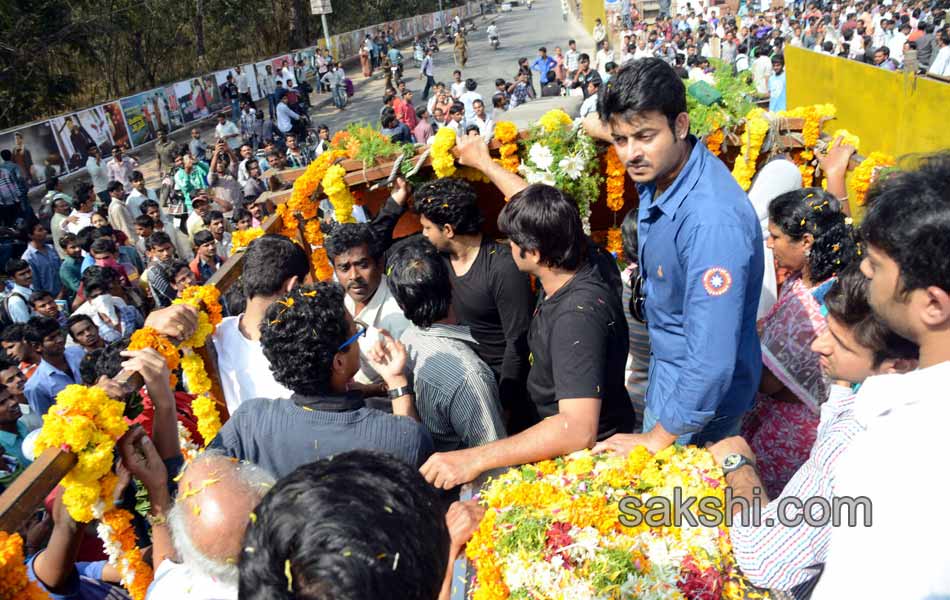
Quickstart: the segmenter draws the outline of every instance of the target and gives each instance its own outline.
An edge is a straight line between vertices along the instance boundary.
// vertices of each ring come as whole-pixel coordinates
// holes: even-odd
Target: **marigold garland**
[[[620,228],[616,227],[613,227],[607,230],[607,242],[606,247],[607,251],[618,257],[621,257],[623,253],[622,234]]]
[[[102,388],[68,385],[57,395],[55,404],[43,418],[43,426],[36,443],[37,455],[50,448],[61,448],[77,455],[77,465],[60,481],[64,488],[63,502],[72,518],[78,522],[89,522],[93,517],[92,506],[103,494],[103,478],[110,473],[113,462],[113,450],[117,440],[129,429],[123,416],[126,404],[109,398]]]
[[[834,143],[839,137],[841,138],[840,145],[850,145],[854,147],[856,152],[860,150],[860,138],[854,134],[845,129],[837,129],[831,134],[832,146],[837,145]]]
[[[243,231],[239,230],[232,232],[231,237],[231,246],[230,253],[233,255],[247,248],[252,241],[264,235],[263,229],[259,227],[253,227]]]
[[[29,580],[23,554],[23,540],[19,534],[10,534],[0,531],[0,600],[50,600],[50,596],[46,593],[34,582]]]
[[[98,516],[99,520],[97,531],[104,544],[111,565],[118,569],[121,575],[121,582],[128,591],[134,600],[144,600],[149,586],[153,578],[153,571],[151,567],[144,559],[141,551],[136,545],[136,535],[131,523],[134,515],[123,509],[112,509]]]
[[[765,138],[770,128],[770,124],[763,109],[754,107],[745,117],[745,130],[742,136],[742,143],[739,154],[736,158],[732,174],[744,191],[750,188],[752,179],[757,169],[757,160]]]
[[[855,206],[864,206],[868,191],[879,169],[896,165],[896,160],[891,156],[885,153],[876,151],[871,153],[854,169],[848,185],[849,191],[849,197]]]
[[[507,121],[500,121],[495,126],[494,137],[500,144],[499,149],[500,159],[498,159],[499,164],[506,170],[513,173],[516,173],[520,164],[520,159],[518,155],[518,128],[514,123]]]
[[[437,132],[434,138],[431,149],[431,164],[437,178],[452,177],[456,173],[455,158],[451,152],[456,143],[456,134],[453,129],[446,127],[442,127]]]
[[[547,112],[539,119],[538,123],[545,132],[552,132],[558,129],[567,127],[568,128],[573,126],[573,119],[564,111],[560,109],[554,109]]]
[[[720,128],[718,128],[711,132],[706,136],[705,141],[707,147],[711,153],[717,156],[721,155],[721,147],[725,137],[724,131]]]
[[[815,105],[801,106],[790,110],[778,112],[776,116],[783,118],[802,118],[804,122],[802,130],[803,144],[806,149],[814,148],[817,143],[821,133],[823,122],[828,119],[833,118],[836,113],[836,107],[832,104],[819,104]]]
[[[334,208],[335,218],[338,223],[354,223],[355,219],[352,214],[355,199],[344,179],[346,171],[341,165],[332,165],[326,171],[322,180],[322,187],[330,202]]]
[[[626,174],[623,162],[620,159],[613,145],[610,145],[605,153],[606,165],[606,203],[608,208],[615,213],[622,209],[624,202],[624,187]]]
[[[146,348],[152,348],[158,352],[164,358],[170,372],[170,386],[173,390],[177,385],[177,377],[174,372],[177,370],[180,362],[179,351],[169,340],[150,327],[144,327],[134,332],[131,336],[128,350],[132,351],[139,350]]]

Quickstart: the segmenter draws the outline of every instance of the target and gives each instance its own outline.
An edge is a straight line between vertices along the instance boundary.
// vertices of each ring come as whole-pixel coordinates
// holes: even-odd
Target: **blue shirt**
[[[698,431],[715,416],[738,416],[749,410],[758,387],[762,363],[755,323],[764,267],[762,233],[754,209],[724,164],[692,136],[688,138],[693,147],[688,161],[671,186],[657,198],[655,184],[637,185],[640,199],[639,220],[639,247],[641,271],[645,279],[646,311],[652,352],[646,404],[667,431],[678,436]]]
[[[768,88],[770,96],[769,103],[769,112],[782,111],[786,109],[786,74],[784,70],[780,75],[771,75],[768,80]]]
[[[56,251],[49,245],[44,245],[43,250],[38,250],[30,243],[21,258],[30,264],[33,276],[32,288],[37,291],[41,290],[49,292],[55,296],[59,294],[62,285],[59,275],[61,261]]]
[[[27,561],[27,575],[30,580],[36,582],[39,587],[50,596],[51,600],[127,600],[130,596],[120,587],[101,581],[103,569],[107,561],[85,562],[77,562],[74,566],[73,573],[63,587],[60,593],[53,593],[42,582],[38,581],[34,569],[34,563],[36,554]]]
[[[541,84],[547,83],[547,73],[556,67],[556,61],[549,56],[543,58],[539,57],[531,64],[531,69],[540,72],[540,77],[539,77]]]
[[[32,410],[42,417],[55,402],[56,395],[68,385],[81,383],[81,379],[79,367],[86,351],[81,347],[75,346],[65,348],[65,357],[71,373],[65,373],[52,365],[44,359],[41,361],[34,374],[27,382],[24,388],[24,394]]]

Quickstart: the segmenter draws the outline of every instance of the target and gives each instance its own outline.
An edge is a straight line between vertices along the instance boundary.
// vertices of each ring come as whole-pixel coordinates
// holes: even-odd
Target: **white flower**
[[[573,155],[562,159],[559,161],[558,166],[565,175],[567,175],[570,179],[575,180],[581,176],[586,166],[586,161],[579,155]]]
[[[529,160],[539,169],[546,171],[551,167],[554,161],[553,155],[550,149],[543,144],[537,143],[532,146],[529,151]]]
[[[552,174],[548,172],[528,167],[524,169],[523,174],[526,180],[529,185],[539,183],[552,186],[556,186],[556,179]]]

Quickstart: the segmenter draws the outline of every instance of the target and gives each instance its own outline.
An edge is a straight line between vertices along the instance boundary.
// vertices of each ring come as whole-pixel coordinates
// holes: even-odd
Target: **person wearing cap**
[[[189,238],[193,244],[195,234],[199,231],[208,229],[204,222],[204,217],[211,211],[210,199],[205,189],[203,189],[197,192],[192,200],[192,211],[186,222],[186,227]]]

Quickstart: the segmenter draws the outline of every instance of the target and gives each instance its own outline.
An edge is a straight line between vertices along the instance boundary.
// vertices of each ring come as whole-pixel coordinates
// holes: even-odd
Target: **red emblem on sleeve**
[[[702,279],[703,286],[707,293],[712,296],[720,296],[726,293],[730,288],[732,284],[732,277],[730,273],[727,269],[720,267],[713,267],[704,272]]]

